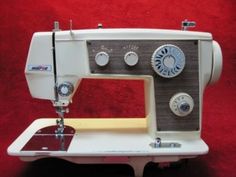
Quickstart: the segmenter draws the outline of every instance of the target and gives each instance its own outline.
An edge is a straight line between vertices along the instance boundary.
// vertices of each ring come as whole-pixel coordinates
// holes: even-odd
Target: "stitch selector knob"
[[[109,55],[105,52],[100,52],[96,54],[95,59],[96,64],[100,66],[106,66],[108,64],[109,60]]]
[[[162,77],[167,78],[172,78],[180,74],[183,70],[185,66],[185,56],[182,50],[178,47],[174,45],[170,44],[165,44],[167,45],[163,45],[156,49],[152,56],[152,61],[151,59],[152,66],[155,72]]]
[[[194,106],[194,102],[192,97],[189,94],[185,93],[178,93],[174,95],[171,99],[169,103],[170,108],[173,113],[178,116],[183,117],[189,115],[192,111]]]
[[[63,97],[66,97],[73,93],[74,89],[74,87],[72,83],[68,82],[63,82],[63,83],[59,85],[58,90],[58,94]]]
[[[138,57],[137,53],[130,51],[126,53],[124,57],[124,59],[125,63],[129,66],[135,66],[138,62]]]

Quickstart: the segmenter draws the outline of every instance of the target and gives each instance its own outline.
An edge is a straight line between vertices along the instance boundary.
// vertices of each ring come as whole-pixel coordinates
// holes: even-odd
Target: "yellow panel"
[[[66,118],[65,120],[65,124],[69,126],[71,126],[77,130],[125,130],[131,130],[135,129],[146,130],[147,128],[147,118],[91,118],[78,118],[74,119],[70,118]]]

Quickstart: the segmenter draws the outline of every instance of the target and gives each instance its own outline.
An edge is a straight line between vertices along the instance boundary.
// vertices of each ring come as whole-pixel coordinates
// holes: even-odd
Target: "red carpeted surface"
[[[193,30],[211,32],[215,40],[219,42],[223,50],[224,64],[222,76],[219,82],[215,86],[211,86],[205,90],[203,117],[203,132],[202,137],[206,141],[210,148],[209,154],[192,160],[188,165],[179,169],[157,170],[150,165],[146,176],[179,176],[230,177],[236,176],[236,104],[236,36],[235,32],[236,28],[236,0],[209,0],[199,1],[195,0],[187,1],[167,0],[163,1],[157,0],[135,0],[123,1],[107,0],[101,1],[93,0],[83,1],[69,0],[51,1],[43,0],[39,1],[21,0],[0,1],[0,91],[1,95],[0,112],[0,176],[3,177],[69,176],[67,177],[90,176],[122,176],[121,171],[130,172],[129,168],[120,166],[116,167],[112,166],[79,166],[62,161],[53,159],[49,160],[44,160],[32,163],[21,162],[18,158],[8,156],[6,153],[7,148],[18,135],[35,119],[39,117],[54,117],[56,116],[50,102],[41,100],[32,99],[28,90],[23,72],[29,45],[33,32],[40,31],[50,31],[54,20],[61,21],[61,29],[68,29],[69,25],[69,19],[73,19],[73,27],[77,29],[90,28],[95,28],[98,23],[103,23],[104,27],[115,28],[129,27],[130,28],[155,28],[180,29],[180,22],[184,19],[195,20],[198,26]],[[121,85],[118,89],[113,84],[106,84],[101,86],[105,88],[108,99],[112,100],[119,92],[133,87],[136,83],[129,85]],[[90,95],[90,102],[96,109],[101,111],[100,114],[109,116],[115,112],[107,110],[103,103],[102,96],[94,97]],[[120,113],[119,109],[111,108],[121,114],[129,114],[137,111],[136,104],[127,104],[128,100],[125,93],[119,94],[119,100],[113,100],[113,103],[120,102],[129,105],[127,111],[120,107],[123,112]],[[72,107],[73,115],[84,115],[91,110],[86,109],[86,100],[82,103],[76,101]],[[87,93],[90,85],[85,83],[83,93]],[[136,101],[142,101],[142,94],[140,94]],[[75,109],[80,104],[83,109]],[[142,108],[142,104],[137,104]]]

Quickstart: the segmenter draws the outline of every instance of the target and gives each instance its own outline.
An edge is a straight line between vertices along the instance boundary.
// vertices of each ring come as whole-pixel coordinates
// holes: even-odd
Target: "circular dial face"
[[[68,96],[73,93],[74,87],[72,86],[74,85],[68,82],[63,82],[65,83],[60,84],[58,88],[58,91],[59,95],[64,97]]]
[[[108,64],[109,60],[109,55],[105,52],[100,52],[96,54],[95,59],[96,64],[100,66],[104,66]]]
[[[159,75],[165,78],[170,78],[174,77],[178,75],[183,71],[185,64],[185,56],[182,50],[178,47],[174,45],[170,44],[165,44],[167,45],[163,45],[156,49],[152,57],[152,66],[155,72]]]
[[[176,115],[180,117],[183,117],[188,115],[192,112],[194,105],[194,103],[193,99],[189,94],[185,93],[178,93],[174,95],[170,100],[169,105],[172,112]]]
[[[137,64],[138,62],[138,55],[134,52],[130,51],[126,53],[124,57],[124,59],[125,63],[129,66],[133,66]]]

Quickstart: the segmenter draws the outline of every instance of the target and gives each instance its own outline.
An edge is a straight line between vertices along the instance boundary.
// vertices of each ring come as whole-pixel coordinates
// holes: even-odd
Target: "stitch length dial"
[[[178,75],[183,71],[185,64],[185,56],[182,50],[178,47],[174,45],[170,44],[165,44],[167,45],[163,45],[156,49],[154,53],[153,54],[151,62],[152,62],[152,66],[155,72],[159,75],[165,78],[172,78]]]
[[[178,93],[173,96],[170,100],[169,105],[172,112],[176,115],[180,117],[183,117],[189,115],[192,111],[194,106],[194,102],[192,97],[189,94],[185,93],[181,93],[183,92],[179,93]]]

